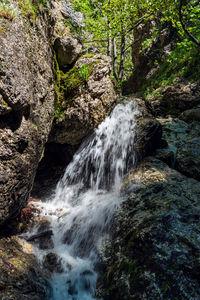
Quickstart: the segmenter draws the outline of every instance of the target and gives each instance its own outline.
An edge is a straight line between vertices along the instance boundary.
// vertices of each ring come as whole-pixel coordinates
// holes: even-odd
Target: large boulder
[[[81,13],[78,13],[74,11],[70,2],[66,1],[53,1],[52,4],[53,5],[52,14],[56,20],[54,31],[54,35],[52,37],[52,42],[56,55],[57,61],[60,67],[61,68],[70,67],[68,66],[75,62],[81,53],[83,46],[78,37],[75,37],[74,33],[72,37],[71,29],[69,28],[75,26],[77,30],[81,25],[82,17]]]
[[[55,49],[58,62],[60,67],[66,67],[66,66],[71,64],[76,61],[82,50],[82,44],[76,39],[70,36],[65,36],[67,37],[58,37],[55,41],[54,45],[54,49]]]
[[[174,167],[176,169],[180,172],[187,176],[200,180],[200,161],[199,142],[200,136],[199,134],[200,130],[200,126],[199,122],[193,122],[187,123],[181,120],[174,118],[168,117],[170,118],[159,118],[159,122],[162,124],[163,132],[163,137],[167,143],[167,147],[157,150],[156,157],[166,162],[170,166]]]
[[[50,138],[50,141],[63,144],[67,143],[71,145],[75,145],[80,143],[82,139],[92,132],[94,128],[98,126],[111,111],[116,101],[116,96],[110,76],[111,70],[111,61],[109,57],[99,54],[86,54],[79,59],[71,70],[65,74],[61,73],[60,86],[60,102],[57,103],[57,112]]]
[[[197,138],[191,139],[182,143],[182,146],[178,149],[176,157],[176,169],[187,176],[190,177],[194,178],[200,181],[200,134]]]
[[[195,108],[200,104],[200,85],[198,81],[197,82],[183,81],[177,78],[174,83],[163,88],[160,88],[154,92],[153,96],[149,99],[154,107],[158,113],[165,114],[170,114],[174,116],[179,116],[181,112],[185,112],[181,115],[181,120],[190,121],[199,120],[199,115],[198,110],[189,110]]]
[[[178,117],[182,120],[186,122],[189,122],[196,121],[200,122],[200,109],[198,106],[197,108],[189,109],[190,110],[186,110]]]
[[[50,293],[50,289],[47,279],[43,279],[46,275],[48,278],[48,271],[44,274],[41,269],[35,257],[32,253],[32,248],[30,244],[24,242],[18,238],[14,237],[9,238],[0,239],[0,299],[13,300],[28,300],[32,299],[34,300],[49,299]]]
[[[128,97],[129,101],[135,101],[137,104],[138,109],[139,113],[137,117],[135,131],[135,140],[134,144],[137,158],[140,160],[144,157],[148,155],[152,154],[153,151],[160,146],[161,142],[162,134],[162,127],[159,121],[153,116],[153,112],[152,108],[148,102],[141,99],[140,98]]]
[[[148,300],[165,299],[171,300],[178,299],[183,299],[194,300],[199,299],[200,279],[199,281],[200,263],[200,244],[199,237],[200,215],[200,183],[196,180],[187,178],[162,162],[151,157],[149,157],[139,164],[137,168],[129,173],[124,182],[122,190],[124,201],[115,216],[114,225],[114,230],[112,238],[105,246],[102,257],[105,264],[106,270],[103,279],[103,284],[98,290],[98,294],[106,300],[144,299]]]
[[[16,16],[11,20],[0,18],[0,25],[2,29],[0,32],[0,196],[0,224],[19,213],[20,209],[25,206],[31,189],[36,169],[43,152],[43,148],[48,138],[53,119],[54,111],[54,98],[55,100],[52,68],[53,62],[53,56],[49,41],[51,33],[49,29],[52,28],[52,21],[49,15],[44,13],[37,17],[34,27],[20,10],[15,2],[16,12]]]

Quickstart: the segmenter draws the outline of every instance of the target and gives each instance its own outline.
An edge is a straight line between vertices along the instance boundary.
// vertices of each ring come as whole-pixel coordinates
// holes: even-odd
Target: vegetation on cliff
[[[160,34],[163,28],[171,26],[177,31],[177,38],[173,48],[163,63],[160,73],[162,74],[164,69],[168,69],[164,77],[169,78],[169,72],[179,76],[188,76],[196,62],[193,56],[199,54],[200,36],[200,22],[199,18],[200,10],[200,6],[199,1],[192,0],[188,1],[177,0],[177,1],[168,0],[163,2],[159,0],[151,1],[142,0],[138,1],[122,0],[109,0],[95,1],[87,0],[81,1],[75,0],[73,1],[75,9],[82,12],[85,16],[85,23],[84,34],[86,45],[98,47],[102,51],[112,57],[113,67],[113,75],[120,85],[130,74],[135,66],[131,64],[131,47],[136,38],[135,35],[135,30],[140,25],[153,22],[151,33],[152,34],[146,36],[140,48],[141,54],[151,47],[155,40]],[[155,18],[159,19],[159,22],[154,22]],[[185,69],[185,65],[189,62],[188,66]]]

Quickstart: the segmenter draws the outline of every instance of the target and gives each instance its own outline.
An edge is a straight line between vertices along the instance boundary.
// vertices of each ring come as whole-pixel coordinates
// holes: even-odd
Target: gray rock
[[[178,150],[177,152],[176,163],[176,169],[187,176],[190,177],[194,178],[200,181],[200,137],[184,142],[182,145]]]
[[[200,180],[200,172],[199,174],[200,167],[200,163],[199,156],[200,158],[199,145],[200,127],[199,122],[193,122],[187,123],[181,120],[169,117],[168,119],[164,119],[158,118],[159,122],[162,124],[163,132],[163,137],[167,142],[169,146],[169,151],[172,151],[174,154],[174,158],[172,166],[180,172],[184,174],[189,177],[196,178],[194,179]],[[163,155],[163,151],[167,152],[167,147],[165,150],[157,151],[156,157],[161,159],[167,163],[168,163]]]
[[[0,25],[3,26],[5,33],[0,35],[0,138],[0,178],[0,224],[9,218],[16,215],[26,204],[35,174],[35,172],[42,155],[44,144],[46,143],[53,119],[54,109],[54,91],[52,65],[53,61],[53,57],[51,49],[49,45],[49,38],[50,18],[45,14],[41,17],[37,17],[37,25],[31,26],[28,19],[22,14],[11,21],[1,18]]]
[[[63,144],[68,143],[66,144],[74,145],[79,144],[83,138],[93,132],[94,128],[100,124],[111,111],[116,102],[116,95],[110,78],[111,68],[111,61],[109,57],[99,54],[88,54],[90,55],[85,55],[78,60],[73,68],[66,74],[65,74],[61,80],[61,84],[63,85],[63,92],[62,105],[60,115],[55,119],[50,137],[50,141]]]
[[[158,113],[166,114],[170,114],[174,116],[179,116],[183,112],[181,116],[182,120],[186,121],[190,120],[191,121],[199,120],[199,116],[198,109],[196,111],[195,109],[200,103],[200,86],[198,81],[196,82],[183,81],[177,78],[174,83],[163,88],[160,88],[155,91],[153,96],[149,99],[154,107]],[[194,109],[195,110],[189,110]]]
[[[54,49],[55,49],[58,62],[60,66],[60,67],[64,67],[68,65],[70,65],[75,61],[76,61],[82,50],[82,44],[76,39],[70,36],[66,36],[62,37],[58,37],[55,41],[54,45]]]
[[[189,179],[172,169],[162,162],[151,157],[149,157],[139,164],[137,168],[129,173],[123,184],[122,193],[124,197],[124,201],[121,207],[115,215],[114,230],[112,238],[105,248],[103,258],[106,268],[106,273],[104,277],[103,284],[99,289],[98,294],[106,300],[141,299],[151,300],[162,299],[174,300],[175,299],[183,299],[194,300],[199,299],[200,243],[199,235],[200,217],[200,183],[193,179]]]
[[[61,260],[56,253],[50,252],[45,256],[44,255],[43,262],[43,267],[49,271],[52,272],[62,273],[63,271]]]
[[[137,117],[136,123],[135,134],[135,140],[134,144],[135,150],[137,154],[138,160],[140,160],[144,157],[151,154],[161,143],[162,133],[162,127],[160,123],[157,119],[153,117],[151,107],[147,102],[139,98],[136,98],[131,96],[129,97],[124,97],[124,99],[128,99],[130,101],[134,101],[137,103],[138,109],[140,113]]]
[[[199,123],[200,119],[200,108],[195,108],[193,109],[187,110],[182,113],[182,114],[178,117],[182,120],[186,122],[198,121]]]

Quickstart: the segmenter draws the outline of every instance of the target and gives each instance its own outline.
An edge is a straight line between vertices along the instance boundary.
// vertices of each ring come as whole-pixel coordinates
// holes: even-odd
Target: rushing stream
[[[41,262],[49,251],[56,253],[60,267],[60,272],[53,271],[51,281],[53,292],[51,300],[89,300],[94,299],[100,246],[109,233],[113,213],[121,201],[120,196],[120,188],[123,177],[131,166],[135,164],[134,139],[135,118],[138,112],[135,102],[125,102],[127,103],[117,105],[109,117],[96,129],[94,134],[84,142],[80,148],[74,156],[73,160],[67,167],[64,175],[58,184],[54,196],[46,202],[40,202],[36,203],[41,212],[41,214],[49,219],[53,233],[52,240],[55,248],[46,250],[36,249],[36,254]]]

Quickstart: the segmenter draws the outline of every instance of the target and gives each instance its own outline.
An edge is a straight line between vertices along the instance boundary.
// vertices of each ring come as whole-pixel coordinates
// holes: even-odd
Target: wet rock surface
[[[185,175],[194,178],[198,180],[200,179],[199,172],[200,165],[199,156],[199,144],[200,130],[200,126],[199,122],[193,122],[187,123],[183,121],[176,118],[170,117],[166,119],[159,118],[159,122],[162,124],[163,132],[163,139],[167,142],[168,146],[161,150],[161,149],[157,150],[156,157],[166,162],[169,166],[174,168]],[[167,154],[168,160],[166,157]]]
[[[47,281],[48,280],[44,278],[48,275],[43,273],[36,259],[32,253],[32,248],[30,244],[26,243],[19,239],[15,237],[7,238],[0,239],[0,299],[13,300],[28,300],[32,299],[35,300],[48,299],[50,292]]]
[[[140,160],[144,157],[151,154],[161,143],[162,133],[162,127],[160,123],[153,115],[153,110],[150,104],[147,102],[139,98],[131,97],[132,96],[128,97],[124,97],[125,100],[131,101],[135,101],[137,104],[139,112],[139,114],[137,117],[135,132],[135,139],[134,146],[137,154],[138,160]]]
[[[198,299],[200,285],[199,276],[200,244],[199,238],[200,206],[200,183],[194,179],[190,179],[170,168],[162,162],[151,157],[145,159],[136,169],[129,173],[124,182],[122,192],[125,199],[121,207],[115,217],[115,227],[112,240],[108,242],[104,252],[103,259],[105,263],[107,272],[104,278],[104,289],[100,293],[104,299],[182,299]]]
[[[60,259],[56,253],[50,252],[44,257],[43,262],[43,267],[50,271],[51,272],[53,272],[62,273],[63,270],[62,265]]]
[[[178,117],[182,120],[186,122],[200,121],[200,109],[198,106],[195,110],[194,108],[192,109],[186,110]]]

